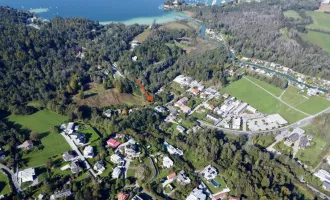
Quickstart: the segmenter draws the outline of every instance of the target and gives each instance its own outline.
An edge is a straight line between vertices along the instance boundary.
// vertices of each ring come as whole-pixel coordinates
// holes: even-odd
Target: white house
[[[163,167],[167,168],[171,168],[173,165],[174,164],[172,160],[167,156],[166,156],[164,157],[163,158]]]
[[[20,179],[21,183],[32,181],[34,180],[35,173],[35,169],[33,168],[29,168],[25,169],[21,171],[18,172],[18,178]]]
[[[201,172],[202,176],[207,180],[211,180],[215,178],[218,174],[217,169],[210,165],[208,165],[208,166],[204,168]]]
[[[113,156],[112,154],[110,158],[113,163],[118,164],[123,160],[122,157],[117,154],[113,154]]]
[[[122,170],[121,172],[121,168],[117,167],[115,169],[114,167],[112,174],[112,178],[116,179],[120,177]]]
[[[101,161],[96,162],[94,165],[93,169],[96,171],[98,171],[99,174],[103,172],[104,171],[105,171],[104,163],[101,159]]]
[[[85,147],[83,153],[85,158],[93,158],[94,156],[94,154],[93,147],[89,145]]]
[[[65,131],[68,135],[69,134],[73,133],[74,127],[74,122],[69,122],[67,126],[66,127]]]

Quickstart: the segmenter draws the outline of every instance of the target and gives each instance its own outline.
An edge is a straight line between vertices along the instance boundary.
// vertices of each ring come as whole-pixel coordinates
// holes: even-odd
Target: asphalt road
[[[10,178],[14,186],[16,191],[19,195],[23,196],[23,193],[21,189],[17,180],[17,178],[13,171],[8,168],[4,165],[0,163],[0,169],[1,169],[6,172],[7,176],[9,173],[10,177],[7,178]]]

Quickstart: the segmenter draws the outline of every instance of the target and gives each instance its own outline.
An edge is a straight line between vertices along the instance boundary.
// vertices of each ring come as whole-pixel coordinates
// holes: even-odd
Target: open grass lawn
[[[283,141],[282,141],[278,143],[274,146],[274,148],[283,154],[288,155],[292,155],[293,151],[292,147],[290,147],[286,145],[285,145]]]
[[[6,175],[1,171],[0,174],[0,195],[8,195],[10,194],[9,181]]]
[[[31,115],[21,116],[13,115],[9,116],[9,120],[21,125],[24,128],[34,131],[38,132],[40,135],[40,140],[44,148],[40,150],[33,150],[30,152],[23,154],[23,161],[26,167],[31,167],[36,166],[43,165],[48,158],[62,153],[71,149],[65,140],[60,134],[52,132],[52,126],[59,125],[67,119],[67,117],[63,116],[51,111],[46,110],[42,110]]]
[[[272,96],[263,90],[247,80],[243,78],[233,83],[226,87],[222,89],[222,93],[228,93],[233,96],[240,100],[246,102],[257,109],[261,112],[267,114],[273,114],[278,113],[290,123],[293,123],[308,116],[294,110],[288,106],[282,103],[277,99]],[[264,83],[264,85],[266,84],[268,83]]]
[[[135,37],[133,40],[141,42],[141,43],[145,41],[149,36],[152,32],[151,29],[146,29],[145,31]]]
[[[314,114],[318,113],[327,108],[330,107],[330,101],[322,97],[318,96],[314,96],[310,97],[304,94],[300,94],[298,89],[293,87],[288,87],[287,89],[281,98],[284,101],[300,110],[309,114]]]
[[[305,164],[313,167],[313,168],[317,166],[322,160],[324,156],[323,154],[324,148],[326,145],[326,141],[325,141],[322,139],[314,136],[313,139],[313,143],[311,147],[307,147],[305,150],[301,150],[301,148],[297,153],[295,157]]]
[[[273,135],[268,135],[264,136],[261,136],[256,139],[253,140],[256,144],[261,146],[265,148],[269,146],[273,143],[275,142],[275,136]]]
[[[309,30],[307,34],[300,34],[301,37],[306,41],[308,41],[317,45],[323,49],[324,50],[330,53],[330,34],[313,31]]]
[[[250,76],[245,76],[245,77],[259,85],[270,92],[276,96],[278,96],[279,97],[283,91],[283,90],[279,88],[260,80]]]
[[[284,11],[283,13],[285,17],[290,18],[291,17],[295,19],[301,19],[301,17],[296,11],[292,10],[287,10],[289,11]]]
[[[88,142],[92,142],[90,143],[97,141],[99,139],[99,135],[98,134],[92,126],[88,125],[83,125],[79,131],[80,132],[85,134]]]
[[[213,194],[220,192],[226,187],[226,185],[223,179],[219,176],[217,176],[214,180],[219,184],[219,188],[218,186],[217,188],[212,185],[213,184],[207,181],[207,180],[203,178],[203,181],[211,192]]]
[[[328,31],[330,31],[330,24],[329,26],[330,18],[330,14],[327,14],[322,12],[310,11],[305,12],[310,16],[311,16],[313,20],[313,24],[307,26],[307,28],[314,29],[318,29]]]

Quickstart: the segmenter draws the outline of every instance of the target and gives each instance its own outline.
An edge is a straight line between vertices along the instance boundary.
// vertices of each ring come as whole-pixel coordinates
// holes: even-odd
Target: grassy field
[[[127,94],[122,94],[118,92],[116,88],[110,89],[104,89],[102,85],[103,84],[96,84],[94,83],[89,85],[90,89],[84,92],[85,96],[85,98],[83,99],[79,99],[77,95],[73,98],[78,105],[87,105],[93,107],[98,107],[100,108],[111,105],[118,105],[125,104],[130,106],[133,105],[146,105],[147,103],[144,99],[143,95],[137,96],[139,95]]]
[[[37,151],[36,150],[25,154],[23,154],[23,160],[27,167],[37,166],[45,164],[45,162],[48,158],[62,153],[70,149],[70,147],[65,140],[60,134],[52,132],[52,126],[59,125],[67,119],[67,117],[63,116],[51,111],[46,110],[42,110],[38,112],[31,115],[23,116],[19,116],[13,115],[9,116],[9,120],[21,125],[24,128],[34,131],[38,132],[40,135],[40,140],[43,146],[43,148]]]
[[[267,135],[265,136],[260,136],[256,138],[253,138],[254,143],[265,148],[269,146],[274,142],[275,142],[275,136],[273,135]]]
[[[298,89],[293,87],[288,87],[287,89],[281,98],[284,101],[300,110],[309,114],[315,114],[329,107],[330,107],[330,101],[322,97],[316,96],[314,96],[310,97],[304,94],[300,94]]]
[[[307,147],[305,150],[299,150],[296,155],[295,157],[305,164],[310,166],[314,168],[315,167],[322,161],[323,156],[321,156],[322,153],[327,142],[322,139],[314,136],[313,139],[313,144],[311,147]]]
[[[142,43],[143,42],[149,37],[152,32],[151,29],[146,29],[145,31],[138,35],[132,40],[134,40],[138,41]]]
[[[291,18],[297,19],[301,19],[301,17],[296,11],[292,10],[288,10],[288,11],[283,12],[284,16],[288,18],[293,17]]]
[[[9,181],[6,175],[1,171],[0,174],[0,195],[8,195],[10,194]]]
[[[178,22],[171,22],[163,25],[164,28],[173,29],[180,29],[187,30],[191,28],[191,27],[185,24]]]
[[[274,94],[274,95],[279,97],[283,91],[283,90],[279,88],[260,80],[250,76],[244,76],[247,78],[252,81],[256,83],[273,94]]]
[[[330,53],[330,34],[317,32],[309,30],[307,34],[300,34],[301,37],[306,41],[308,41],[317,45],[323,49],[324,50]]]
[[[272,96],[263,90],[247,80],[243,78],[231,84],[225,88],[220,91],[223,93],[228,93],[233,96],[249,104],[257,109],[261,112],[267,114],[272,114],[279,113],[283,117],[290,123],[295,122],[307,116],[299,112],[294,110],[288,106],[282,103],[277,99]],[[268,83],[264,83],[264,85],[266,84]]]
[[[219,185],[219,187],[215,188],[217,187],[215,187],[209,182],[203,178],[203,182],[207,185],[208,188],[211,192],[213,194],[220,192],[226,187],[226,185],[223,179],[219,176],[218,176],[214,179]]]
[[[307,13],[310,17],[311,16],[313,20],[313,24],[307,26],[307,28],[314,29],[318,29],[328,31],[330,31],[330,25],[329,27],[330,18],[330,14],[326,14],[321,12],[309,11],[305,13]]]

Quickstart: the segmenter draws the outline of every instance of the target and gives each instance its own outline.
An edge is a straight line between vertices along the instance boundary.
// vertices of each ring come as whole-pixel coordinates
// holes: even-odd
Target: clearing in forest
[[[284,11],[283,13],[285,17],[290,18],[290,17],[296,19],[303,19],[301,17],[296,11],[292,10],[287,10],[289,11]]]
[[[329,27],[330,18],[330,14],[328,14],[320,12],[313,11],[309,11],[308,10],[307,15],[311,16],[313,20],[313,24],[308,25],[307,28],[312,29],[317,29],[326,31],[330,31],[330,25]]]
[[[312,42],[320,47],[324,50],[330,53],[330,34],[313,31],[309,30],[308,33],[303,33],[299,35],[306,41]]]

